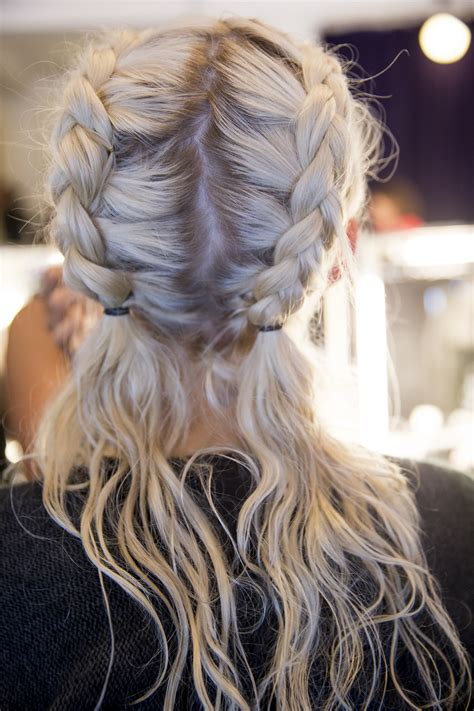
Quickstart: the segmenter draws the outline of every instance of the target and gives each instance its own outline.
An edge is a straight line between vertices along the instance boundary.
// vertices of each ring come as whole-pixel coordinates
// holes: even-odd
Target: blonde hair
[[[48,230],[64,255],[66,283],[107,307],[129,306],[129,316],[101,318],[76,356],[72,376],[45,414],[36,443],[45,505],[53,519],[79,539],[101,577],[110,577],[144,608],[156,626],[164,656],[162,672],[141,701],[167,680],[164,709],[173,709],[188,653],[192,655],[192,677],[203,708],[259,709],[268,693],[286,710],[366,708],[372,700],[382,703],[389,681],[408,708],[458,708],[470,684],[469,662],[454,626],[442,604],[436,582],[428,570],[421,544],[419,514],[406,477],[394,462],[355,446],[347,446],[325,433],[315,406],[315,370],[310,343],[310,314],[321,300],[333,264],[351,261],[346,222],[364,207],[367,174],[376,159],[379,128],[364,104],[354,97],[338,57],[323,47],[296,44],[285,35],[256,21],[234,19],[186,29],[108,32],[88,43],[64,82],[51,142],[50,197],[54,210]],[[212,456],[218,453],[240,463],[249,474],[253,485],[239,512],[235,541],[211,498]],[[236,594],[246,586],[261,598],[261,624],[270,613],[276,617],[276,639],[259,679],[246,659]],[[190,430],[191,415],[203,407],[233,427],[242,445],[205,448],[180,461],[171,456]],[[217,519],[213,525],[184,483],[192,470],[198,474]],[[175,628],[178,654],[171,660],[156,603],[165,607]],[[397,655],[403,652],[417,671],[416,688],[403,687],[397,676]],[[74,491],[83,498],[77,526],[68,508],[67,494]],[[228,537],[235,556],[231,565],[220,539]],[[259,327],[282,324],[284,328],[266,334]],[[311,683],[314,663],[323,683]],[[218,690],[213,702],[209,682]]]

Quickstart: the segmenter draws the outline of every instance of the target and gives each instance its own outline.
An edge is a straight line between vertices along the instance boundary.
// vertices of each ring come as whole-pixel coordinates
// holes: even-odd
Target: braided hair
[[[83,66],[65,88],[63,113],[56,123],[51,142],[54,166],[49,179],[51,197],[55,206],[55,219],[50,225],[52,238],[64,253],[64,270],[65,278],[72,288],[80,291],[89,297],[111,306],[122,304],[130,292],[126,277],[121,271],[111,269],[107,265],[106,253],[107,245],[94,218],[100,204],[103,188],[115,166],[115,156],[113,144],[114,129],[106,109],[98,94],[104,84],[112,75],[116,67],[117,54],[129,47],[134,35],[126,33],[114,47],[90,48]]]
[[[192,223],[211,218],[204,226],[211,241],[201,252],[203,278],[219,269],[221,295],[216,293],[213,306],[221,296],[221,324],[246,304],[248,321],[256,327],[283,321],[303,303],[305,295],[324,284],[321,254],[332,246],[336,233],[343,241],[348,208],[354,215],[363,197],[363,176],[357,151],[348,147],[355,127],[353,103],[339,62],[319,48],[291,49],[290,61],[301,64],[301,78],[281,58],[278,68],[286,82],[285,95],[259,104],[255,88],[245,87],[230,59],[231,82],[223,83],[219,67],[229,43],[235,42],[266,65],[257,80],[276,79],[270,45],[261,26],[228,21],[214,28],[212,37],[201,33],[200,57],[185,80],[177,74],[175,104],[161,120],[147,119],[146,104],[150,92],[148,82],[136,82],[135,105],[121,100],[121,86],[134,45],[143,50],[144,39],[126,31],[112,46],[91,48],[64,91],[64,111],[52,137],[54,166],[49,183],[56,214],[50,232],[65,255],[65,279],[72,287],[110,307],[132,304],[137,308],[145,309],[133,287],[134,276],[139,281],[143,270],[150,280],[151,266],[131,261],[124,245],[113,243],[108,238],[118,216],[131,225],[152,210],[153,189],[163,201],[162,214],[155,204],[149,234],[154,234],[165,258],[173,249],[181,257],[170,278],[160,274],[169,290],[177,283],[182,293],[184,276],[196,297],[195,266],[187,266],[186,252],[194,260]],[[193,198],[194,210],[189,210],[186,238],[181,245],[167,231],[168,224],[184,203],[172,161],[178,152],[183,163],[188,155],[195,164],[187,166],[190,182],[202,181]],[[236,184],[250,220],[261,202],[265,207],[268,226],[256,225],[253,233],[234,216]],[[240,262],[239,284],[222,263],[230,250]],[[110,204],[123,199],[121,215],[110,214]],[[131,147],[133,142],[145,165],[141,174]],[[171,88],[165,82],[156,88],[156,101]],[[232,139],[231,153],[223,151],[229,128]],[[157,154],[143,153],[152,139]],[[291,154],[283,142],[294,141]],[[188,313],[194,306],[194,298],[188,298]],[[241,231],[244,242],[231,238]],[[152,304],[159,320],[159,305]],[[148,33],[148,43],[158,40]],[[215,330],[216,313],[210,315]],[[170,135],[173,114],[176,122]],[[173,188],[178,193],[173,205]],[[202,303],[197,304],[202,319]]]
[[[189,652],[195,691],[204,708],[259,709],[273,696],[284,710],[368,708],[372,701],[382,704],[389,685],[403,707],[458,708],[469,692],[470,672],[466,655],[427,566],[419,534],[420,522],[414,496],[400,467],[375,453],[337,441],[326,432],[317,404],[318,353],[310,343],[310,314],[319,307],[335,262],[351,267],[346,221],[364,208],[367,175],[376,160],[380,129],[364,104],[354,96],[337,55],[319,46],[297,44],[284,34],[253,20],[233,19],[160,31],[109,31],[86,46],[60,89],[56,124],[52,134],[48,192],[53,209],[49,232],[64,254],[65,282],[110,309],[123,309],[123,318],[102,317],[75,356],[71,377],[44,415],[35,450],[43,482],[43,501],[52,518],[78,538],[100,575],[114,580],[142,606],[157,630],[163,665],[155,684],[138,701],[158,693],[160,708],[172,711]],[[235,539],[216,512],[216,519],[235,554],[230,561],[216,530],[185,485],[189,472],[197,470],[213,511],[211,453],[236,459],[248,470],[253,486],[239,512]],[[257,671],[248,661],[237,593],[251,594],[259,623],[271,619],[276,638],[268,647],[268,663]],[[195,413],[212,415],[237,433],[239,444],[225,440],[176,462],[173,454],[187,435]],[[396,661],[400,652],[407,655],[415,673],[411,683],[398,677]],[[82,495],[78,524],[66,506],[67,491]],[[166,613],[176,632],[172,641],[166,639],[161,619]],[[97,706],[106,699],[111,662]]]

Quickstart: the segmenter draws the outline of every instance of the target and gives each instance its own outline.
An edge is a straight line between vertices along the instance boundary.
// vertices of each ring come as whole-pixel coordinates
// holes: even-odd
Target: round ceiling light
[[[455,62],[459,60],[466,54],[471,42],[471,32],[468,26],[462,21],[450,14],[446,13],[437,13],[425,21],[420,30],[419,35],[419,42],[422,50],[427,57],[431,60],[438,63],[446,64]]]

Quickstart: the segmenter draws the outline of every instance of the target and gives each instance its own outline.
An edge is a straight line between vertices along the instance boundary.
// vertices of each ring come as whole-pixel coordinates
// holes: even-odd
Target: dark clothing
[[[97,572],[84,553],[80,541],[64,531],[50,519],[42,504],[40,483],[28,483],[0,491],[0,617],[0,711],[28,710],[88,711],[95,708],[104,682],[110,657],[110,632]],[[472,544],[474,540],[474,480],[463,474],[425,463],[418,465],[420,484],[415,494],[422,518],[423,542],[430,569],[440,584],[443,600],[469,653],[474,657],[474,569],[472,563]],[[104,577],[110,603],[115,639],[115,659],[102,709],[159,709],[163,708],[164,690],[158,690],[152,698],[133,707],[126,703],[150,688],[157,676],[160,664],[152,663],[144,667],[158,647],[153,629],[140,607],[116,584]],[[249,475],[244,468],[222,458],[214,457],[218,511],[235,535],[238,510],[249,488]],[[253,669],[264,663],[269,644],[270,625],[265,624],[246,644]],[[187,675],[181,685],[178,709],[202,709],[194,697],[188,660]],[[411,467],[405,462],[404,469],[415,490],[418,485]],[[164,608],[160,615],[165,631],[173,628]],[[404,709],[401,701],[387,701],[383,709]],[[203,507],[212,515],[191,477],[190,483]],[[171,632],[169,638],[170,659],[175,648]],[[248,603],[241,616],[248,615]]]

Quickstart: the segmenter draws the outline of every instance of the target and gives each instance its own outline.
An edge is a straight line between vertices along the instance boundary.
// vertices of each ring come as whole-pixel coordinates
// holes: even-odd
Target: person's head
[[[235,362],[253,346],[278,351],[294,315],[300,315],[309,295],[314,300],[306,321],[317,308],[334,262],[351,254],[346,232],[349,218],[357,215],[365,201],[367,170],[375,155],[377,126],[364,105],[354,100],[338,59],[320,47],[296,45],[281,33],[255,22],[234,19],[207,26],[175,29],[171,31],[119,32],[88,48],[68,78],[53,138],[53,156],[49,184],[55,210],[49,231],[65,255],[64,271],[67,283],[107,306],[127,306],[131,316],[104,319],[104,330],[131,330],[126,346],[133,353],[135,332],[139,322],[182,360],[189,358],[204,366],[215,381],[218,361]],[[261,327],[283,326],[283,333],[264,331]]]
[[[403,476],[393,463],[331,439],[321,427],[314,398],[315,365],[302,346],[335,264],[349,265],[351,252],[346,226],[365,204],[367,174],[376,156],[378,126],[363,103],[355,99],[337,56],[319,46],[297,44],[281,33],[255,21],[233,19],[206,25],[155,31],[108,33],[86,47],[62,89],[53,136],[49,187],[54,210],[50,233],[65,255],[64,270],[67,283],[109,308],[129,308],[128,315],[103,316],[76,357],[72,379],[46,415],[38,442],[39,463],[44,477],[44,501],[54,518],[79,536],[99,571],[113,577],[146,608],[160,630],[159,619],[147,596],[161,597],[154,580],[164,581],[180,651],[173,663],[166,708],[171,709],[189,643],[194,651],[193,679],[201,702],[212,708],[206,684],[210,679],[237,708],[249,708],[229,645],[231,637],[241,655],[233,578],[215,531],[183,483],[196,457],[184,464],[170,461],[197,410],[211,412],[233,427],[241,446],[224,448],[248,467],[255,488],[240,510],[235,551],[263,583],[269,610],[277,614],[279,635],[262,680],[251,685],[256,698],[273,686],[283,709],[308,708],[308,677],[311,654],[316,651],[328,674],[327,705],[346,702],[370,651],[374,684],[366,693],[376,698],[383,660],[376,609],[367,617],[364,602],[348,593],[347,580],[364,570],[391,609],[397,636],[413,654],[421,634],[407,611],[407,586],[398,586],[398,565],[427,602],[425,606],[454,646],[459,642],[433,591],[417,537],[415,504]],[[65,510],[64,493],[75,485],[86,493],[78,531]],[[437,697],[430,662],[418,655],[427,700]],[[209,605],[213,589],[209,565],[217,581],[222,627],[218,632]],[[392,537],[388,546],[370,512],[377,508]],[[171,552],[171,566],[154,541],[157,532]],[[115,553],[109,548],[105,529],[118,532]],[[323,625],[325,603],[332,612]],[[255,535],[257,557],[249,551]]]
[[[395,231],[421,225],[423,221],[421,216],[423,211],[423,202],[419,191],[416,186],[406,179],[396,177],[385,183],[377,183],[372,186],[369,209],[371,224],[375,232],[384,232]]]

